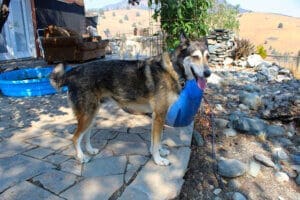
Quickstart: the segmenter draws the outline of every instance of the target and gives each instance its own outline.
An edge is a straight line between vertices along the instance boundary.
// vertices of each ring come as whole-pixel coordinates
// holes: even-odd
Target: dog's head
[[[173,62],[181,72],[186,80],[196,79],[198,84],[199,88],[205,89],[206,85],[206,80],[211,74],[208,63],[209,59],[209,54],[206,37],[201,39],[192,41],[188,39],[182,34],[180,37],[180,45],[176,48],[172,58]]]

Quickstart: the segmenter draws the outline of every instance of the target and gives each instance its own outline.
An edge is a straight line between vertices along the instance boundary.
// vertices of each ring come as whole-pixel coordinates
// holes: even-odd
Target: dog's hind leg
[[[157,165],[168,165],[170,164],[169,160],[166,159],[161,157],[160,153],[161,145],[161,135],[163,128],[164,123],[164,119],[165,115],[160,113],[160,114],[153,112],[152,117],[152,124],[151,141],[151,145],[150,150],[152,154],[154,161]]]
[[[81,147],[81,143],[84,136],[88,131],[89,133],[90,126],[93,119],[94,118],[90,116],[85,114],[80,114],[82,115],[77,115],[77,122],[78,120],[77,128],[72,139],[74,144],[75,150],[76,148],[77,156],[78,160],[82,163],[88,162],[90,159],[90,157],[88,155],[84,154]]]
[[[99,151],[99,149],[95,148],[94,149],[91,145],[90,139],[91,135],[91,130],[93,122],[92,122],[90,126],[90,127],[85,135],[86,149],[88,153],[94,155],[98,153]]]

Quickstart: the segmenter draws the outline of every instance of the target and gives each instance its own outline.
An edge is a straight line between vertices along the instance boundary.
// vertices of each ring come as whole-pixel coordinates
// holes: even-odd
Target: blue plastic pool
[[[177,101],[172,104],[169,109],[166,118],[166,124],[173,127],[182,127],[187,126],[192,123],[194,117],[198,111],[200,105],[202,100],[203,92],[198,86],[196,80],[192,79],[194,80],[189,80],[187,81],[185,86],[181,92]]]
[[[39,96],[56,93],[56,91],[50,83],[49,76],[53,69],[53,67],[45,67],[41,68],[32,68],[16,70],[0,74],[0,89],[3,94],[7,96],[19,97],[34,96]],[[62,90],[67,91],[67,87]]]

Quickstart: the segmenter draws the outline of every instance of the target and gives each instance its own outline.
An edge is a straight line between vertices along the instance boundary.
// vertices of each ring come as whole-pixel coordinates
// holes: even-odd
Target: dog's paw
[[[154,159],[154,161],[157,165],[166,166],[170,165],[170,161],[167,159],[163,158],[159,156],[155,157],[153,157]]]
[[[165,157],[169,155],[170,153],[171,152],[167,149],[165,148],[161,148],[160,147],[159,152],[162,157]]]
[[[78,156],[78,161],[79,159],[80,163],[86,163],[90,161],[91,157],[87,155],[83,154],[84,155]]]
[[[87,149],[88,153],[94,155],[99,153],[99,149],[95,148],[90,148],[92,149]]]

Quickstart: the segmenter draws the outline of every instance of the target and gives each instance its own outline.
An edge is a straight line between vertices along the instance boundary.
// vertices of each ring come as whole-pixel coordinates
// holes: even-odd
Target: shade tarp
[[[85,33],[85,14],[83,2],[82,0],[46,0],[48,1],[42,0],[35,0],[36,13],[37,21],[37,25],[38,29],[42,29],[50,25],[55,25],[68,28],[73,30],[79,33]]]

